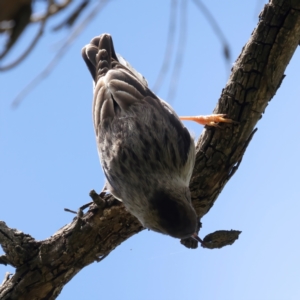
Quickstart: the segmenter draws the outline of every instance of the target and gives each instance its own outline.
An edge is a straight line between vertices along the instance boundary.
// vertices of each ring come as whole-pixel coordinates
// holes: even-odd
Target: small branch
[[[12,107],[17,108],[25,97],[29,93],[38,86],[40,82],[48,76],[56,66],[57,64],[62,58],[69,48],[73,42],[82,31],[89,23],[104,7],[110,0],[100,0],[99,2],[91,11],[82,22],[82,23],[78,25],[66,40],[62,47],[58,51],[54,57],[42,72],[37,75],[17,96],[12,102]]]
[[[31,23],[42,22],[43,22],[48,19],[48,17],[52,16],[56,14],[67,7],[68,7],[72,0],[67,0],[61,4],[55,3],[52,1],[51,0],[51,4],[48,8],[46,13],[38,13],[35,15],[31,17]]]
[[[176,54],[174,66],[173,71],[171,76],[171,80],[167,97],[168,102],[172,102],[176,94],[177,87],[180,74],[182,67],[183,60],[186,47],[187,25],[187,9],[188,1],[186,0],[181,0],[180,15],[180,29],[178,41]]]
[[[10,263],[9,262],[6,255],[1,255],[0,258],[0,264],[6,265]]]
[[[53,31],[57,31],[64,27],[64,26],[69,27],[71,27],[75,22],[84,10],[88,5],[90,2],[90,0],[83,0],[83,2],[79,4],[79,5],[75,10],[75,11],[70,14],[65,20],[58,25],[53,28]]]
[[[0,243],[6,255],[1,257],[2,263],[9,264],[16,267],[23,265],[25,261],[27,261],[36,255],[36,249],[39,247],[40,243],[35,241],[31,236],[15,229],[9,228],[4,222],[0,221]]]
[[[29,46],[19,58],[18,58],[13,62],[5,66],[0,67],[0,71],[6,71],[14,67],[23,61],[33,49],[37,44],[37,43],[41,37],[43,35],[46,23],[47,18],[44,18],[41,22],[39,30]],[[50,6],[50,2],[48,2],[48,10]]]
[[[158,93],[169,69],[171,58],[173,54],[174,44],[174,40],[176,29],[176,19],[177,13],[176,15],[177,7],[177,0],[171,0],[170,5],[169,27],[168,30],[167,40],[165,52],[162,65],[157,78],[153,86],[152,90],[154,93]]]
[[[69,212],[75,214],[77,214],[78,218],[81,218],[83,214],[83,210],[84,210],[90,206],[94,203],[98,206],[97,207],[103,210],[107,205],[106,201],[104,199],[106,187],[105,185],[101,193],[99,194],[96,193],[95,190],[91,190],[89,194],[93,201],[81,206],[78,210],[77,212],[73,210],[66,208],[64,208],[64,211]]]
[[[75,214],[77,214],[77,212],[73,210],[66,208],[64,208],[64,211],[69,212]]]
[[[7,15],[6,20],[10,20],[10,22],[7,22],[10,27],[10,29],[8,25],[7,31],[6,31],[9,36],[3,51],[0,54],[0,60],[4,59],[4,57],[8,54],[10,50],[17,41],[20,36],[29,23],[30,21],[30,17],[32,12],[31,3],[29,2],[30,3],[25,3],[19,7],[16,5],[13,15],[8,16]],[[3,10],[5,6],[5,3],[3,8],[2,6]],[[8,5],[8,9],[9,11],[9,7]],[[4,14],[6,13],[8,12],[4,12]],[[2,10],[1,13],[3,14]],[[7,5],[6,8],[7,10]]]
[[[229,63],[230,61],[230,53],[229,44],[226,39],[226,38],[218,24],[218,23],[210,12],[201,0],[193,0],[194,3],[199,10],[202,11],[202,12],[206,18],[217,36],[220,40],[223,45],[223,53],[225,58]]]

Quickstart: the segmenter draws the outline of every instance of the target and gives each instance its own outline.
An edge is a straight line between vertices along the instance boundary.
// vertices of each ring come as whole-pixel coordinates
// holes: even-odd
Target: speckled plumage
[[[95,38],[82,50],[82,54],[94,80],[93,118],[99,155],[104,172],[108,182],[108,188],[115,197],[123,202],[127,209],[140,220],[145,227],[178,238],[187,238],[197,231],[197,217],[190,200],[189,184],[195,160],[195,149],[194,142],[189,133],[171,107],[151,92],[141,75],[120,63],[115,53],[110,34],[103,34]]]

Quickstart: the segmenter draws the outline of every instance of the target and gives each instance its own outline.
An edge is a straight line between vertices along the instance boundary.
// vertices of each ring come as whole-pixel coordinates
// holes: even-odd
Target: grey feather
[[[190,236],[196,231],[197,223],[197,216],[192,206],[188,187],[195,160],[195,148],[193,140],[175,112],[168,104],[160,99],[150,90],[144,77],[130,66],[124,59],[116,56],[111,37],[107,33],[93,39],[91,43],[83,48],[82,55],[95,82],[93,108],[93,117],[97,143],[101,164],[108,182],[109,189],[114,196],[123,201],[127,209],[140,220],[143,225],[153,230],[179,238],[184,238]],[[168,218],[168,206],[172,215]]]

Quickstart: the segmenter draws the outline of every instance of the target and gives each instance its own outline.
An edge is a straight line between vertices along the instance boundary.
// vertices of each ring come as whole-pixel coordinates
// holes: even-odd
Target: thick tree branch
[[[230,118],[240,122],[236,125],[221,125],[221,128],[205,128],[197,144],[197,157],[193,177],[190,185],[193,203],[200,218],[207,213],[212,206],[225,185],[237,168],[253,135],[255,125],[262,116],[266,107],[278,89],[284,76],[284,71],[297,47],[300,39],[300,1],[272,0],[264,9],[260,16],[259,23],[236,62],[229,80],[223,91],[214,113],[227,113]],[[0,231],[0,241],[6,254],[0,260],[16,266],[16,272],[11,278],[7,277],[0,289],[0,299],[55,299],[65,284],[69,281],[83,268],[93,262],[102,260],[121,243],[134,234],[142,230],[141,224],[125,210],[123,205],[110,196],[101,194],[102,201],[97,200],[98,205],[92,204],[88,212],[80,218],[80,214],[69,224],[65,226],[47,240],[38,242],[29,236],[8,228],[3,222]],[[232,243],[238,235],[238,231],[228,232],[219,231],[204,238],[214,247],[223,246]]]
[[[274,0],[267,4],[259,16],[260,20],[257,27],[253,32],[248,42],[244,47],[233,68],[228,82],[222,93],[214,113],[227,113],[230,118],[241,123],[237,126],[222,125],[222,130],[211,128],[205,128],[197,143],[197,156],[194,172],[190,186],[193,202],[200,217],[206,214],[212,206],[238,164],[241,160],[252,137],[255,125],[262,116],[269,102],[275,94],[284,77],[284,72],[299,43],[300,37],[300,1],[284,1]]]

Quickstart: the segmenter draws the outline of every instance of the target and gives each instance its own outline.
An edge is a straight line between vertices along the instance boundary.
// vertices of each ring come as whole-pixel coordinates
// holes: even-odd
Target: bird
[[[97,146],[101,165],[107,181],[106,188],[115,198],[123,202],[126,209],[138,219],[145,228],[176,238],[183,239],[191,237],[205,247],[205,243],[198,235],[198,218],[192,203],[189,185],[195,162],[195,145],[194,140],[181,120],[193,120],[203,125],[218,126],[219,122],[234,122],[223,114],[216,114],[205,116],[179,117],[170,105],[154,94],[150,89],[145,78],[120,56],[116,54],[111,35],[105,33],[94,38],[82,50],[82,56],[92,76],[94,83],[94,89],[92,113]]]

